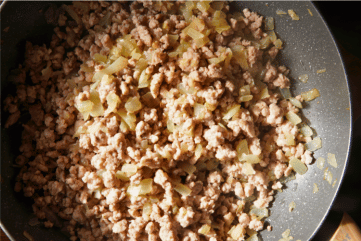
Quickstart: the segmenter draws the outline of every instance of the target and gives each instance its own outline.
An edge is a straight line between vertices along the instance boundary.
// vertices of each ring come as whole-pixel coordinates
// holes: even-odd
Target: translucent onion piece
[[[292,167],[298,174],[303,175],[307,172],[308,169],[306,165],[298,159],[296,158],[292,158],[289,162],[289,163]]]
[[[117,171],[115,175],[116,178],[121,180],[125,182],[126,182],[130,180],[128,176],[125,172],[121,171]]]
[[[260,220],[264,218],[269,216],[269,212],[267,208],[253,208],[249,213],[252,217],[252,215],[256,216],[257,219]]]
[[[93,57],[93,60],[99,62],[106,63],[108,59],[107,60],[107,56],[102,55],[98,53],[95,53]]]
[[[289,98],[290,103],[298,108],[303,108],[302,103],[300,101],[293,97]]]
[[[146,70],[143,70],[139,78],[138,88],[140,89],[141,88],[145,88],[150,86],[150,84],[149,75],[146,74]]]
[[[212,112],[213,111],[217,108],[217,105],[216,104],[214,105],[207,102],[206,101],[205,106],[207,109],[208,110]]]
[[[288,13],[292,19],[293,20],[299,20],[299,16],[296,14],[294,10],[288,10]]]
[[[268,30],[274,30],[274,18],[272,17],[266,17],[265,20],[265,28],[266,32]]]
[[[318,185],[315,183],[313,183],[313,193],[317,193],[319,190]]]
[[[284,11],[280,10],[276,10],[276,14],[279,15],[283,15],[288,14]]]
[[[277,39],[276,33],[272,30],[273,31],[269,31],[268,36],[271,42],[275,42]]]
[[[110,65],[102,71],[104,73],[109,75],[120,71],[126,67],[128,63],[128,59],[125,58],[121,56]]]
[[[250,87],[249,85],[245,85],[241,87],[239,91],[239,94],[242,96],[246,96],[251,94]]]
[[[321,171],[324,167],[325,163],[325,159],[323,157],[319,157],[316,162],[317,164],[317,166]]]
[[[159,106],[160,103],[158,99],[155,99],[151,93],[152,92],[147,92],[146,94],[141,97],[143,102],[147,107],[154,108],[158,106]]]
[[[240,96],[238,100],[240,101],[238,102],[244,102],[251,101],[253,99],[253,95],[243,95],[245,96]]]
[[[249,163],[252,164],[256,164],[260,162],[261,162],[261,161],[258,156],[251,154],[248,155],[244,154],[240,159],[240,161],[244,161]]]
[[[175,126],[172,120],[170,119],[168,119],[167,122],[167,130],[171,133],[175,132],[174,131]]]
[[[143,213],[141,214],[148,216],[151,214],[152,210],[152,204],[150,202],[146,202],[143,206]]]
[[[302,74],[304,75],[301,75],[297,78],[303,83],[307,83],[309,78],[308,74]]]
[[[324,171],[323,179],[325,180],[331,185],[333,177],[333,175],[331,171],[330,172],[328,166]]]
[[[284,99],[288,99],[292,97],[291,93],[290,92],[289,88],[285,88],[281,89],[280,87],[280,92]]]
[[[268,48],[271,43],[270,37],[268,36],[265,37],[259,41],[260,47],[260,49],[264,49]]]
[[[211,229],[211,226],[209,224],[206,224],[202,225],[200,229],[199,228],[198,233],[205,235],[207,235]]]
[[[209,2],[205,1],[201,1],[197,2],[197,5],[196,5],[198,9],[202,12],[206,12],[209,8],[210,6]]]
[[[236,113],[238,113],[241,107],[240,105],[235,105],[229,109],[223,116],[224,121],[225,120],[228,120],[232,118]]]
[[[264,99],[270,97],[268,90],[268,88],[266,87],[264,88],[263,88],[257,96],[257,99]]]
[[[282,234],[283,239],[284,238],[288,238],[290,234],[290,229],[286,229]]]
[[[196,148],[195,149],[195,157],[197,161],[200,157],[201,157],[203,149],[203,148],[201,144],[197,144]]]
[[[336,187],[335,186],[337,182],[337,178],[336,178],[333,183],[332,186],[332,187]]]
[[[296,208],[296,204],[293,200],[289,205],[289,212],[291,212]]]
[[[324,69],[320,69],[316,71],[318,74],[326,72],[326,71],[325,67]]]
[[[309,137],[313,135],[313,131],[312,128],[305,124],[301,124],[299,127],[299,130],[301,134],[307,137]]]
[[[193,39],[200,39],[205,37],[203,34],[192,28],[189,28],[187,32],[188,35]]]
[[[314,88],[314,89],[311,90],[306,92],[301,93],[301,95],[305,101],[310,101],[320,96],[320,94],[318,90]]]
[[[254,175],[256,173],[252,165],[253,164],[251,164],[247,162],[245,162],[244,164],[243,162],[242,168],[242,172],[246,175]]]
[[[218,162],[216,159],[211,159],[207,161],[206,166],[207,170],[212,171],[210,170],[215,170],[219,164],[219,160]]]
[[[129,177],[135,174],[136,174],[138,169],[136,165],[132,164],[124,164],[122,167],[121,171],[123,172]]]
[[[78,25],[82,24],[81,20],[77,14],[70,6],[63,4],[62,7],[77,23]]]
[[[187,94],[195,94],[196,92],[196,91],[193,87],[189,87],[187,90],[186,86],[182,83],[179,83],[177,86],[177,88],[180,92],[182,95]]]
[[[78,104],[80,105],[77,105],[77,110],[78,108],[79,112],[83,113],[85,112],[89,112],[93,109],[94,103],[92,101],[88,100],[84,101],[83,101]]]
[[[247,237],[246,241],[259,241],[259,237],[258,239],[257,234],[255,234],[251,235],[248,239]]]
[[[186,186],[180,183],[177,183],[174,188],[175,192],[176,191],[183,196],[189,196],[191,194],[192,190]]]
[[[150,179],[144,179],[140,182],[139,187],[140,185],[140,190],[139,195],[144,195],[150,193],[152,190],[152,185],[153,179],[149,178]]]
[[[142,107],[142,106],[141,102],[140,102],[138,97],[131,97],[126,101],[125,105],[125,109],[129,112],[132,113],[137,111],[141,109]]]
[[[332,167],[337,168],[338,164],[337,166],[337,161],[335,155],[336,154],[328,153],[327,160],[327,161]]]
[[[244,154],[247,155],[249,154],[248,143],[246,139],[243,140],[239,142],[238,143],[236,147],[237,155],[239,159],[240,161],[241,159]]]
[[[135,68],[136,70],[143,71],[148,65],[148,61],[146,59],[142,58],[140,58],[137,62]]]
[[[283,44],[282,40],[278,39],[274,41],[274,45],[277,49],[281,49]]]
[[[236,45],[231,48],[233,55],[233,56],[237,62],[241,67],[242,68],[246,70],[249,69],[248,62],[247,60],[248,56],[247,49],[243,47],[245,46],[240,45]]]
[[[312,15],[313,17],[313,14],[309,8],[308,11],[311,17]]]
[[[195,103],[193,107],[194,109],[194,115],[196,118],[201,120],[204,119],[205,115],[206,107],[205,109],[204,105],[197,103]]]
[[[34,241],[34,239],[27,231],[23,231],[23,236],[24,236],[30,241]]]
[[[290,112],[286,113],[285,117],[286,115],[286,117],[290,122],[296,126],[298,124],[302,122],[301,118],[296,114],[294,112],[288,111]]]
[[[242,237],[243,237],[245,233],[245,229],[242,224],[238,224],[233,230],[231,234],[232,239],[237,240]]]
[[[305,147],[307,151],[308,150],[312,152],[313,152],[321,148],[322,146],[322,141],[320,137],[316,137],[316,138],[309,142],[305,143]]]
[[[92,117],[96,117],[103,116],[104,114],[104,109],[99,97],[99,93],[91,90],[90,93],[90,101],[94,103],[93,108],[90,114]]]
[[[135,131],[136,123],[135,124],[136,120],[136,116],[135,115],[131,113],[127,113],[127,112],[123,110],[119,110],[121,111],[116,112],[125,122],[127,126],[128,126],[130,130]]]
[[[117,108],[121,101],[118,95],[113,92],[109,94],[108,94],[106,98],[108,106],[107,110],[106,110],[104,115],[106,116],[111,113],[116,111]]]
[[[190,175],[194,173],[196,171],[196,167],[193,165],[185,161],[186,162],[180,162],[178,165],[179,167]]]

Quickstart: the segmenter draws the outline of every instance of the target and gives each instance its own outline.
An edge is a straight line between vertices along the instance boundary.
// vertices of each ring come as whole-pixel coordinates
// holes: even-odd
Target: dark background
[[[353,129],[352,146],[347,171],[339,192],[330,212],[321,228],[317,233],[313,240],[318,241],[329,240],[339,224],[342,216],[343,212],[347,212],[355,221],[360,228],[361,226],[361,116],[360,118],[361,110],[361,14],[358,1],[318,1],[314,3],[327,23],[338,45],[343,58],[348,76],[350,88],[352,96],[353,114]],[[8,240],[2,234],[0,240]]]

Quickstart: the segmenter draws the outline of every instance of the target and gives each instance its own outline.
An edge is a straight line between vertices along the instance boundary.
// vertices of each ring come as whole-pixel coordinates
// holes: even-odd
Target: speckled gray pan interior
[[[273,226],[273,231],[261,231],[262,240],[279,240],[283,231],[290,229],[294,240],[310,240],[317,231],[331,206],[341,182],[346,166],[350,143],[351,127],[350,97],[347,80],[342,61],[333,39],[326,25],[312,3],[303,1],[299,2],[278,1],[276,2],[232,2],[232,11],[238,11],[246,7],[263,15],[274,17],[278,36],[284,41],[284,49],[278,61],[286,66],[291,70],[290,74],[293,86],[292,91],[294,95],[317,87],[322,96],[308,103],[303,110],[304,118],[314,129],[322,140],[323,145],[322,149],[315,152],[314,158],[322,157],[327,158],[327,153],[332,153],[336,155],[338,167],[334,168],[326,163],[333,175],[333,187],[323,179],[323,170],[318,169],[316,165],[311,165],[307,173],[287,183],[287,188],[281,193],[277,194],[271,208],[271,216],[265,220]],[[1,219],[2,225],[15,240],[25,240],[22,234],[25,229],[37,240],[69,240],[58,230],[49,230],[39,227],[29,227],[28,222],[32,216],[30,204],[20,195],[14,195],[13,188],[15,171],[11,166],[19,144],[20,132],[18,127],[7,130],[2,129],[1,152]],[[46,40],[47,36],[44,32],[53,30],[51,26],[47,26],[39,10],[49,6],[48,2],[9,2],[1,9],[1,30],[10,25],[10,32],[0,37],[4,41],[1,47],[1,62],[2,100],[11,89],[7,88],[6,77],[10,68],[16,67],[16,61],[21,60],[21,46],[28,37],[40,44],[39,39],[35,36],[41,36]],[[280,16],[276,14],[276,10],[286,11],[292,8],[300,17],[300,21],[294,21],[287,15]],[[308,74],[310,80],[305,85],[296,79],[300,74]],[[293,212],[288,211],[288,206],[293,201],[297,204]],[[314,194],[313,189],[314,182],[318,185],[319,191]],[[320,74],[315,71],[325,68],[327,72]],[[308,8],[314,15],[309,15]]]

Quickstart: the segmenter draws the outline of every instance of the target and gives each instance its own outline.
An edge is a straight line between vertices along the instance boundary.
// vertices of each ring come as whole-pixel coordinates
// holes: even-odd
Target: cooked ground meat
[[[226,2],[198,3],[186,2],[138,1],[131,3],[129,13],[122,2],[76,2],[61,11],[50,45],[37,46],[26,42],[25,61],[11,78],[17,87],[16,94],[5,98],[4,109],[10,113],[5,128],[17,123],[22,115],[29,113],[30,120],[23,124],[22,146],[16,164],[21,167],[14,190],[34,199],[33,210],[46,227],[65,225],[73,240],[149,240],[156,241],[245,240],[250,232],[264,229],[264,218],[252,213],[253,208],[266,209],[272,201],[276,190],[282,188],[281,177],[291,175],[293,168],[287,164],[291,158],[297,158],[306,165],[313,161],[312,153],[305,149],[304,144],[311,137],[305,137],[284,115],[289,112],[297,113],[299,109],[280,97],[275,90],[290,87],[287,68],[275,66],[272,61],[280,50],[274,46],[271,32],[263,32],[263,17],[247,9],[240,15],[228,13],[229,7]],[[237,234],[229,232],[232,228],[242,231]],[[253,204],[252,210],[246,209]]]

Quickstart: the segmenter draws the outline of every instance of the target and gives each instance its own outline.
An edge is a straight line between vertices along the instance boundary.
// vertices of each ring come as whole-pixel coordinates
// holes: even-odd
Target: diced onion
[[[188,87],[188,90],[186,87],[183,83],[179,83],[177,86],[177,88],[180,92],[180,93],[184,95],[185,94],[195,94],[196,92],[197,91],[193,88],[195,87]]]
[[[239,91],[239,94],[242,96],[250,95],[251,94],[250,87],[249,85],[245,85],[241,87]]]
[[[111,113],[116,111],[117,108],[121,101],[118,95],[113,92],[109,94],[108,94],[106,98],[108,106],[107,110],[106,110],[104,115],[106,116]]]
[[[136,165],[132,164],[124,164],[122,167],[121,171],[123,172],[129,177],[137,173],[137,169],[138,170]]]
[[[305,143],[305,147],[307,151],[308,150],[312,152],[313,152],[321,148],[322,146],[322,141],[320,137],[316,137],[316,138],[309,142]]]
[[[296,208],[296,204],[293,200],[289,205],[289,212],[291,212]]]
[[[274,41],[274,45],[277,49],[281,49],[283,44],[282,40],[278,39]]]
[[[309,78],[308,74],[302,74],[304,75],[300,75],[298,78],[301,82],[306,83],[307,83]]]
[[[266,87],[264,88],[263,88],[257,96],[257,99],[264,99],[270,97],[268,90],[268,88]]]
[[[139,78],[138,88],[140,89],[141,88],[145,88],[150,86],[150,84],[149,75],[146,74],[146,70],[143,70]]]
[[[300,133],[306,137],[309,137],[313,135],[313,131],[312,128],[305,124],[303,124],[299,127],[299,131],[302,132]]]
[[[174,131],[175,126],[172,120],[170,119],[168,119],[167,122],[167,128],[170,133],[173,133]]]
[[[140,102],[138,97],[131,97],[126,101],[125,105],[125,109],[129,112],[132,113],[137,111],[141,109],[142,107],[142,106],[141,102]]]
[[[237,62],[241,67],[241,68],[246,70],[249,69],[248,60],[247,62],[248,55],[247,50],[244,46],[240,45],[236,45],[231,48],[233,55]]]
[[[100,53],[95,53],[93,57],[93,60],[99,62],[106,63],[108,59],[107,56],[99,54]]]
[[[301,118],[296,114],[294,112],[288,111],[290,112],[286,113],[285,117],[286,115],[286,117],[290,122],[296,126],[298,124],[302,122]]]
[[[143,206],[143,213],[141,214],[148,216],[152,213],[152,204],[150,202],[146,202]]]
[[[197,144],[196,148],[195,149],[195,157],[197,161],[200,157],[201,157],[203,149],[203,148],[201,144]]]
[[[239,142],[238,143],[236,147],[237,155],[239,159],[240,161],[241,159],[244,154],[247,155],[249,154],[248,143],[246,139],[243,140]]]
[[[284,238],[288,238],[290,234],[290,229],[286,229],[282,234],[283,239]]]
[[[294,146],[295,144],[295,138],[293,134],[289,133],[284,133],[285,141],[286,141],[286,145],[290,146]]]
[[[247,154],[249,155],[244,154],[240,159],[240,161],[244,161],[249,163],[252,164],[256,164],[260,162],[261,162],[261,161],[258,156],[251,154]]]
[[[256,173],[252,165],[253,164],[251,164],[247,162],[245,162],[244,164],[243,162],[242,168],[242,172],[246,175],[254,175]]]
[[[288,14],[284,11],[280,10],[276,10],[276,14],[279,15],[283,15]]]
[[[102,104],[100,100],[99,93],[91,90],[90,93],[90,101],[94,104],[91,113],[90,111],[90,115],[93,117],[97,117],[105,115],[104,114],[104,109]]]
[[[191,194],[192,190],[186,186],[180,183],[179,183],[175,185],[174,190],[176,191],[183,196],[189,196]]]
[[[296,14],[294,10],[288,10],[288,14],[291,16],[292,20],[299,20],[299,16]]]
[[[267,208],[255,208],[251,209],[251,210],[249,214],[252,216],[256,216],[256,218],[260,220],[264,218],[269,216],[269,212]]]
[[[293,97],[292,97],[290,98],[289,99],[290,103],[295,106],[299,108],[303,108],[302,103],[300,101]]]
[[[301,93],[301,95],[305,101],[310,101],[320,96],[320,94],[318,90],[318,89],[315,88],[311,90],[306,92]]]
[[[152,94],[150,93],[152,92],[148,92],[141,97],[144,104],[148,107],[153,108],[157,107],[160,103],[158,99],[154,98]]]
[[[241,107],[240,105],[235,105],[229,109],[223,116],[224,121],[225,120],[228,120],[232,118],[238,111],[239,113],[239,111]]]
[[[77,23],[79,26],[82,23],[81,20],[77,14],[70,6],[63,4],[62,7]]]
[[[307,172],[308,169],[306,165],[298,159],[296,158],[292,158],[289,162],[289,163],[292,167],[298,174],[303,175]]]
[[[29,241],[34,241],[34,238],[26,231],[24,231],[23,234]]]
[[[266,17],[265,20],[265,28],[266,32],[268,30],[274,30],[274,18],[272,17]]]
[[[208,224],[203,224],[205,225],[202,225],[200,229],[199,228],[198,233],[205,235],[207,235],[209,232],[211,228],[212,227]]]
[[[324,171],[323,179],[325,180],[331,185],[333,177],[333,175],[331,171],[330,172],[328,166]]]
[[[194,111],[194,115],[196,118],[201,120],[204,119],[205,115],[206,107],[205,109],[204,105],[197,103],[195,103],[194,107],[193,105]]]
[[[125,182],[128,181],[129,181],[129,177],[128,176],[125,172],[121,171],[117,171],[115,175],[115,177]]]
[[[136,123],[136,117],[135,115],[131,113],[127,113],[123,110],[121,110],[116,112],[125,122],[129,128],[130,130],[134,131],[136,126],[135,121]]]
[[[185,161],[186,162],[183,162],[179,163],[179,167],[189,174],[189,175],[193,174],[196,170],[196,167],[193,165]]]
[[[325,159],[323,157],[319,157],[316,162],[317,164],[317,166],[321,171],[324,167],[325,163]]]
[[[318,185],[315,183],[313,183],[313,193],[317,193],[319,190]]]
[[[78,104],[80,105],[77,105],[77,110],[78,108],[79,112],[83,113],[84,112],[88,112],[92,111],[94,104],[94,103],[89,100],[85,100],[87,101],[83,101]]]
[[[144,195],[150,193],[152,190],[152,185],[153,179],[149,178],[148,179],[144,179],[140,182],[139,186],[141,187],[140,190],[139,195]]]
[[[240,96],[238,100],[240,101],[238,102],[244,102],[251,101],[253,99],[253,95],[243,95],[245,96]]]
[[[336,154],[328,153],[327,160],[327,161],[332,167],[337,168],[338,164],[337,166],[337,161],[335,155]]]
[[[237,240],[242,237],[244,236],[246,230],[245,229],[242,224],[239,224],[236,226],[235,227],[230,235],[231,235],[232,239]]]
[[[324,69],[320,69],[316,71],[318,74],[326,72],[326,71],[325,67]]]
[[[282,95],[284,99],[288,99],[292,97],[291,93],[289,89],[290,88],[282,88],[284,89],[280,89],[281,95]]]

